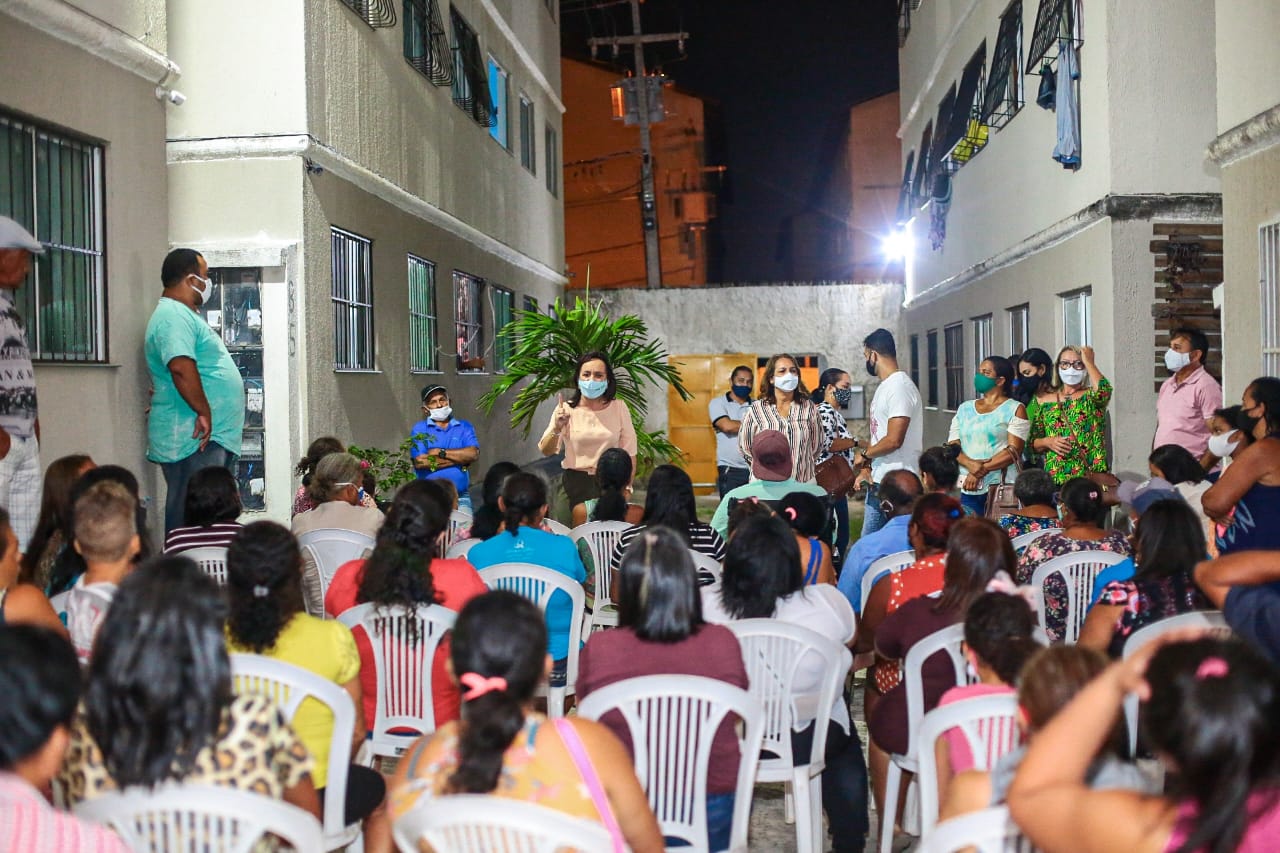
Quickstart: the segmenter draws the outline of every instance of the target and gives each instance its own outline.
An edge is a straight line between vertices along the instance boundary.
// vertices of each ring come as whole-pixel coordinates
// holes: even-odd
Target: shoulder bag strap
[[[602,783],[581,740],[570,722],[562,717],[551,720],[581,775],[600,817],[612,839],[614,853],[625,853],[626,847],[621,830],[617,822]]]

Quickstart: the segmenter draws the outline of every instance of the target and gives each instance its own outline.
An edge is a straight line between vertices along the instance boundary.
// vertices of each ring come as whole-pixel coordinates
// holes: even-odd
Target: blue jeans
[[[960,496],[961,502],[968,514],[978,517],[984,517],[986,509],[987,498],[987,494],[968,494],[961,491]]]
[[[731,840],[733,811],[736,796],[733,792],[717,794],[708,793],[706,799],[706,812],[708,835],[708,850],[713,851],[727,851]],[[667,836],[664,840],[668,848],[678,848],[690,846],[685,840]]]
[[[183,525],[187,485],[191,477],[199,470],[211,467],[224,467],[234,472],[238,455],[211,441],[203,451],[198,451],[179,461],[160,464],[167,488],[165,507],[165,533]]]
[[[864,516],[861,537],[864,538],[882,528],[888,520],[881,510],[879,493],[877,484],[868,484],[867,490]]]
[[[734,467],[719,465],[717,469],[717,490],[722,500],[728,492],[739,486],[745,485],[749,482],[750,470],[744,467]]]

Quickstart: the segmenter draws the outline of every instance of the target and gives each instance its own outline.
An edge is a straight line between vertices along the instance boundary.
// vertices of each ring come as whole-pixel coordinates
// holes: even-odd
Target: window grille
[[[345,6],[352,10],[371,28],[383,28],[394,27],[396,23],[396,16],[391,0],[338,0]]]
[[[554,196],[558,194],[559,178],[559,167],[558,163],[559,149],[556,130],[548,124],[545,129],[544,143],[545,163],[545,183],[548,191]]]
[[[938,364],[938,334],[936,329],[928,331],[926,340],[928,381],[927,406],[937,408],[939,399]]]
[[[491,127],[495,120],[493,105],[490,101],[489,87],[486,70],[476,33],[456,9],[451,7],[451,21],[454,35],[452,96],[454,103],[482,127]]]
[[[437,0],[404,0],[404,57],[411,66],[438,87],[449,85],[453,82],[452,64],[447,38]]]
[[[481,372],[485,370],[484,355],[484,333],[482,297],[483,279],[455,270],[453,274],[455,311],[457,367],[459,372]]]
[[[526,294],[523,298],[523,308],[524,312],[539,313],[539,304],[537,299]]]
[[[334,361],[335,371],[374,370],[373,307],[371,264],[371,240],[348,231],[334,227],[331,231],[332,277],[331,297],[334,310]]]
[[[31,256],[31,274],[12,296],[26,329],[27,343],[33,360],[53,362],[101,362],[107,359],[105,307],[103,174],[103,148],[0,112],[0,213],[17,221],[45,246],[44,254]]]
[[[943,145],[952,168],[957,169],[975,155],[987,143],[988,129],[981,121],[981,105],[982,80],[986,62],[986,42],[984,41],[966,65],[962,74]]]
[[[1069,39],[1078,47],[1084,42],[1075,35],[1075,0],[1040,0],[1025,68],[1027,74],[1035,74],[1039,72],[1038,63],[1043,62],[1052,66],[1057,58],[1061,39]]]
[[[1063,345],[1091,346],[1091,291],[1086,289],[1062,295],[1063,319]]]
[[[1002,16],[984,94],[982,98],[981,123],[997,129],[1006,125],[1023,106],[1022,26],[1022,0],[1015,0]]]
[[[933,136],[933,125],[930,121],[926,126],[921,139],[919,150],[919,156],[914,179],[912,193],[914,205],[918,207],[928,199],[931,188],[927,179],[927,175],[930,170],[930,154]]]
[[[494,302],[493,306],[494,320],[494,370],[498,373],[505,373],[514,351],[515,340],[512,336],[512,330],[507,328],[513,320],[515,301],[513,292],[505,288],[494,286],[492,290]]]
[[[434,373],[440,371],[438,356],[438,319],[436,309],[435,264],[410,253],[407,257],[407,277],[409,293],[410,335],[410,370],[414,373]]]
[[[993,333],[993,316],[989,314],[973,319],[974,363],[975,372],[980,368],[982,361],[994,354]]]
[[[499,65],[493,57],[488,58],[488,81],[494,120],[490,127],[490,136],[504,148],[509,150],[509,73]]]
[[[947,167],[944,160],[948,150],[944,144],[952,112],[956,102],[957,86],[953,83],[940,102],[937,117],[934,123],[934,132],[929,161],[929,171],[927,175],[925,188],[926,198],[930,197],[934,192],[933,181],[934,176],[943,172]]]
[[[909,338],[910,368],[909,374],[913,384],[919,389],[920,377],[920,365],[919,334],[912,334]]]
[[[1029,348],[1029,304],[1023,304],[1007,309],[1011,348],[1011,352],[1021,354]]]
[[[1280,376],[1280,222],[1259,228],[1261,305],[1261,327],[1262,375]]]
[[[959,322],[945,327],[944,332],[946,391],[946,410],[955,411],[963,401],[964,383],[963,344],[963,326]]]
[[[897,206],[896,219],[896,224],[903,225],[911,218],[913,209],[912,198],[912,175],[915,156],[915,152],[911,151],[907,157]]]
[[[531,100],[522,93],[519,100],[520,138],[520,157],[522,166],[532,173],[536,174],[535,115],[534,106]]]

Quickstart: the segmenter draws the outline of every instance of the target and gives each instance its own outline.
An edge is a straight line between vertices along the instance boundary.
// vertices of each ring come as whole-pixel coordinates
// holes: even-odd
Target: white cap
[[[44,248],[26,229],[14,220],[8,217],[0,216],[0,250],[9,249],[23,249],[36,254],[44,254]]]

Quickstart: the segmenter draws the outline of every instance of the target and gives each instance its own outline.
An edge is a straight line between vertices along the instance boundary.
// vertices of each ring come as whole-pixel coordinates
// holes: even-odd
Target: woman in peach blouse
[[[599,496],[599,489],[595,476],[597,463],[605,450],[616,446],[626,450],[634,461],[637,450],[637,440],[630,410],[625,403],[616,398],[616,378],[604,352],[590,351],[577,358],[575,370],[577,389],[568,403],[561,396],[539,444],[542,453],[549,456],[564,451],[562,486],[572,506]]]

